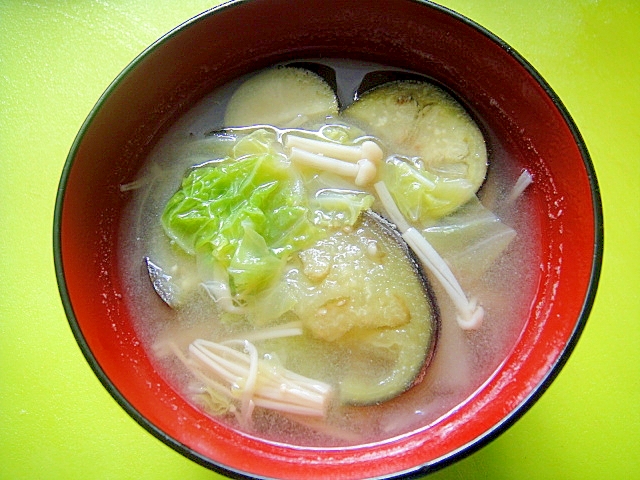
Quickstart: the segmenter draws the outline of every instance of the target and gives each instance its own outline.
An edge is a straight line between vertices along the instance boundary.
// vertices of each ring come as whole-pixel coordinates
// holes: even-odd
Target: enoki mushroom
[[[202,339],[196,339],[190,344],[186,356],[179,352],[175,352],[180,359],[204,385],[205,390],[210,389],[217,394],[222,395],[235,405],[234,409],[241,424],[246,427],[250,426],[254,409],[258,407],[303,417],[322,417],[326,415],[332,394],[331,386],[323,382],[294,373],[274,361],[260,358],[254,344],[247,340],[229,340],[218,343]],[[285,335],[296,334],[297,330],[287,326]],[[268,337],[273,338],[273,331]]]
[[[458,312],[456,319],[459,326],[463,329],[468,330],[480,328],[484,317],[484,310],[475,299],[469,300],[463,290],[452,271],[444,260],[418,230],[410,226],[395,203],[385,183],[381,181],[374,185],[376,191],[392,222],[396,224],[404,239],[423,264],[435,277],[452,300]]]
[[[349,146],[327,141],[311,139],[293,135],[288,135],[285,140],[285,146],[289,151],[289,157],[293,162],[314,168],[335,173],[341,176],[353,178],[356,186],[365,186],[373,182],[377,175],[377,166],[381,163],[383,156],[382,150],[375,142],[368,140],[359,145]]]

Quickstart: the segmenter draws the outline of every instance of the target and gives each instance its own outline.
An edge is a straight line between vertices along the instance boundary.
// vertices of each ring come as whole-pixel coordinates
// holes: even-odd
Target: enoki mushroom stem
[[[299,416],[320,417],[326,416],[332,393],[331,386],[323,382],[297,374],[273,362],[259,358],[258,352],[254,344],[247,340],[230,340],[219,343],[197,338],[189,345],[187,355],[178,356],[203,384],[238,404],[239,420],[246,426],[250,425],[253,409],[259,407]],[[288,334],[299,334],[298,329],[286,324],[285,329]],[[273,336],[274,332],[270,332],[269,337]]]
[[[533,177],[529,171],[525,169],[523,169],[511,191],[509,195],[506,200],[506,204],[510,204],[517,200],[524,192],[529,185],[533,183]]]
[[[392,222],[396,224],[404,239],[423,264],[434,276],[442,286],[451,299],[458,312],[457,322],[461,329],[470,330],[480,328],[484,317],[484,309],[478,304],[476,299],[469,300],[463,290],[452,271],[444,260],[418,230],[410,226],[395,203],[385,183],[381,181],[376,183],[374,187]]]
[[[320,170],[331,172],[341,176],[353,178],[356,186],[365,186],[373,182],[377,175],[377,167],[382,161],[383,153],[381,149],[375,142],[368,140],[359,145],[349,146],[327,141],[310,139],[289,134],[285,139],[285,146],[289,151],[289,157],[293,162]]]
[[[285,137],[285,147],[290,148],[298,148],[311,152],[349,162],[356,162],[362,159],[367,159],[377,165],[382,162],[383,154],[382,150],[376,142],[367,140],[360,144],[350,146],[329,141],[313,139],[290,134]]]

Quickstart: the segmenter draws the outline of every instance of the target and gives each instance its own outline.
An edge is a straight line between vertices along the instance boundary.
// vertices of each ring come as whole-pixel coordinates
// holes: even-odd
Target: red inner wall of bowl
[[[560,111],[529,72],[492,39],[441,10],[407,0],[360,1],[356,12],[351,2],[304,1],[277,0],[272,2],[258,1],[218,11],[173,34],[121,78],[85,129],[68,175],[61,219],[61,249],[66,285],[80,331],[98,365],[131,406],[157,428],[200,456],[239,471],[270,477],[301,478],[320,475],[342,478],[383,475],[437,461],[489,432],[529,396],[556,363],[574,331],[588,289],[594,251],[595,223],[589,179],[580,151]],[[124,294],[116,262],[118,220],[127,197],[117,186],[132,180],[157,136],[174,117],[211,89],[241,74],[286,59],[320,56],[363,58],[423,72],[453,90],[489,128],[489,141],[502,146],[510,157],[533,173],[536,184],[526,192],[538,208],[542,237],[539,291],[532,303],[531,316],[518,344],[492,379],[464,406],[424,431],[383,444],[336,451],[275,446],[244,436],[207,418],[177,395],[156,371],[138,341],[122,299]]]

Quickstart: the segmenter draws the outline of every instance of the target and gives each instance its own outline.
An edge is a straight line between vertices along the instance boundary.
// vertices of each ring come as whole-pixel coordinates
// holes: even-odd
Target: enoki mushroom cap
[[[376,142],[369,140],[363,142],[361,146],[362,158],[367,159],[374,163],[375,165],[379,165],[383,159],[383,152],[380,146]]]
[[[354,182],[356,186],[365,186],[373,182],[377,175],[377,169],[375,164],[371,160],[367,159],[362,159],[357,162],[359,169],[356,175]]]

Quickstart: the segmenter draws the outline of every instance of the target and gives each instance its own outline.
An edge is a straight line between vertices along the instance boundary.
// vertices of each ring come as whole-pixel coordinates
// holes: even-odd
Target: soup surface
[[[525,189],[532,178],[507,157],[498,144],[486,144],[486,125],[465,111],[463,102],[419,75],[382,66],[345,60],[307,60],[254,73],[218,89],[187,112],[158,142],[136,181],[120,187],[131,198],[121,227],[119,260],[127,301],[144,346],[174,388],[209,415],[247,433],[282,443],[330,447],[381,441],[429,425],[464,401],[487,380],[512,348],[528,316],[536,284],[538,234]]]

